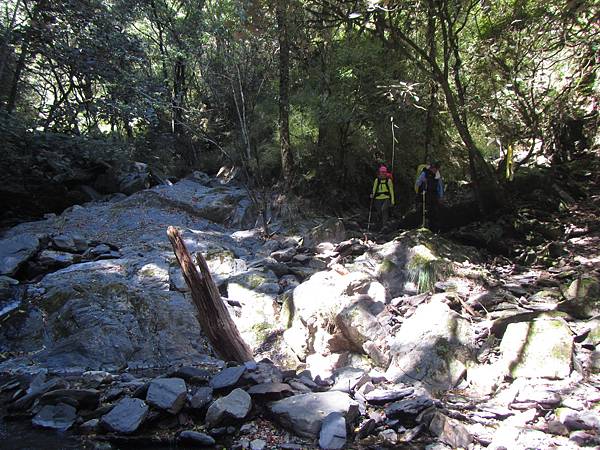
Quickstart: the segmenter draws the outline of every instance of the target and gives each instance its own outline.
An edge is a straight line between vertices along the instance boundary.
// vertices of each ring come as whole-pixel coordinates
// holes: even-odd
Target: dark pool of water
[[[43,449],[53,450],[72,449],[93,449],[95,446],[85,442],[82,439],[67,432],[62,433],[53,431],[33,428],[29,423],[20,421],[6,421],[0,417],[0,449],[38,450]]]

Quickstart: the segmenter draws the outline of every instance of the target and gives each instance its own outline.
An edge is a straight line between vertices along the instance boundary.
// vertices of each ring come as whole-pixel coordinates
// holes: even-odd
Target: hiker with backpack
[[[389,215],[390,205],[395,205],[395,200],[392,176],[385,165],[381,165],[378,170],[377,176],[374,181],[371,195],[370,196],[372,202],[374,201],[381,225],[381,229],[385,228]]]
[[[423,167],[416,180],[415,185],[415,190],[418,194],[417,201],[422,203],[423,211],[423,226],[427,226],[433,231],[439,231],[440,226],[439,219],[439,213],[440,203],[444,193],[443,183],[440,171],[440,162],[433,162],[427,166]]]

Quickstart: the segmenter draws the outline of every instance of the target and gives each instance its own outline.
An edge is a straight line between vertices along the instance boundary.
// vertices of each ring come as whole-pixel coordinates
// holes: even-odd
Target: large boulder
[[[417,381],[422,383],[424,388],[431,390],[446,390],[455,386],[466,370],[466,364],[471,361],[474,344],[469,322],[450,309],[445,303],[435,301],[427,304],[420,305],[412,316],[404,322],[390,344],[391,363],[386,373],[387,377],[396,381],[411,384]]]
[[[319,435],[324,419],[332,413],[340,413],[345,419],[347,423],[351,423],[359,414],[358,403],[351,399],[347,394],[337,391],[297,395],[273,402],[268,405],[270,411],[273,415],[274,419],[284,426],[301,436],[315,438]]]
[[[277,277],[272,271],[252,269],[230,278],[227,283],[227,298],[241,304],[241,310],[233,318],[244,340],[253,348],[260,346],[277,326],[275,319],[276,313],[276,301],[280,288]]]
[[[550,315],[543,315],[530,322],[522,322],[510,324],[507,328],[500,346],[502,354],[502,366],[504,373],[514,378],[520,377],[562,379],[568,377],[571,371],[571,366],[573,347],[573,334],[564,319]]]
[[[153,263],[138,258],[93,262],[74,265],[48,275],[28,291],[29,308],[9,313],[9,317],[0,330],[0,345],[5,349],[16,352],[31,352],[26,359],[8,360],[0,365],[5,368],[16,367],[25,363],[63,370],[67,368],[116,369],[125,365],[132,367],[184,364],[205,361],[210,349],[198,325],[193,304],[179,293],[169,291],[167,263],[158,260]]]
[[[374,328],[370,326],[362,326],[360,332],[356,328],[360,321],[353,321],[348,314],[343,313],[344,309],[357,300],[359,294],[363,306],[372,303],[372,307],[364,309],[365,317],[378,313],[382,308],[385,297],[382,293],[381,285],[369,275],[363,272],[351,272],[345,276],[333,271],[315,273],[311,278],[294,289],[292,298],[287,307],[293,313],[292,326],[284,333],[284,338],[299,358],[304,359],[308,353],[315,351],[325,354],[333,351],[348,350],[363,351],[363,341],[369,341],[373,338]],[[321,337],[316,337],[315,333],[319,330],[331,329],[332,325],[341,337],[340,327],[353,337],[354,341],[344,338],[344,346],[338,345],[341,341],[323,330]],[[341,314],[340,318],[336,328],[337,317]]]

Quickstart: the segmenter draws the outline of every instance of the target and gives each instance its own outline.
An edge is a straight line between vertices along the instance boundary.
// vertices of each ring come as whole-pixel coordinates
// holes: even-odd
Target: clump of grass
[[[414,255],[408,266],[410,281],[416,284],[419,293],[427,292],[433,290],[435,283],[449,276],[452,272],[452,266],[450,262],[446,260],[438,258],[425,246],[420,245],[412,249]]]

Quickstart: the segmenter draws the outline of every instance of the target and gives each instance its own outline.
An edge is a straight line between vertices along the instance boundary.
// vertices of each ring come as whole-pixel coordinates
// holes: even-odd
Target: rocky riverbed
[[[538,240],[516,258],[495,256],[455,241],[471,241],[487,229],[503,235],[490,225],[462,229],[451,240],[424,230],[400,231],[371,242],[352,221],[301,216],[293,226],[275,218],[270,227],[274,234],[265,240],[256,224],[256,214],[243,187],[197,173],[185,180],[70,208],[60,215],[13,227],[0,240],[0,373],[4,420],[80,437],[77,444],[96,447],[196,445],[235,448],[372,448],[404,446],[418,448],[571,448],[600,445],[598,358],[599,294],[598,228],[593,225],[598,201],[591,193],[583,206],[572,198],[572,213],[557,210],[553,240]],[[189,251],[205,256],[224,301],[256,359],[242,365],[217,359],[198,325],[188,291],[165,233],[169,224],[180,228]]]

